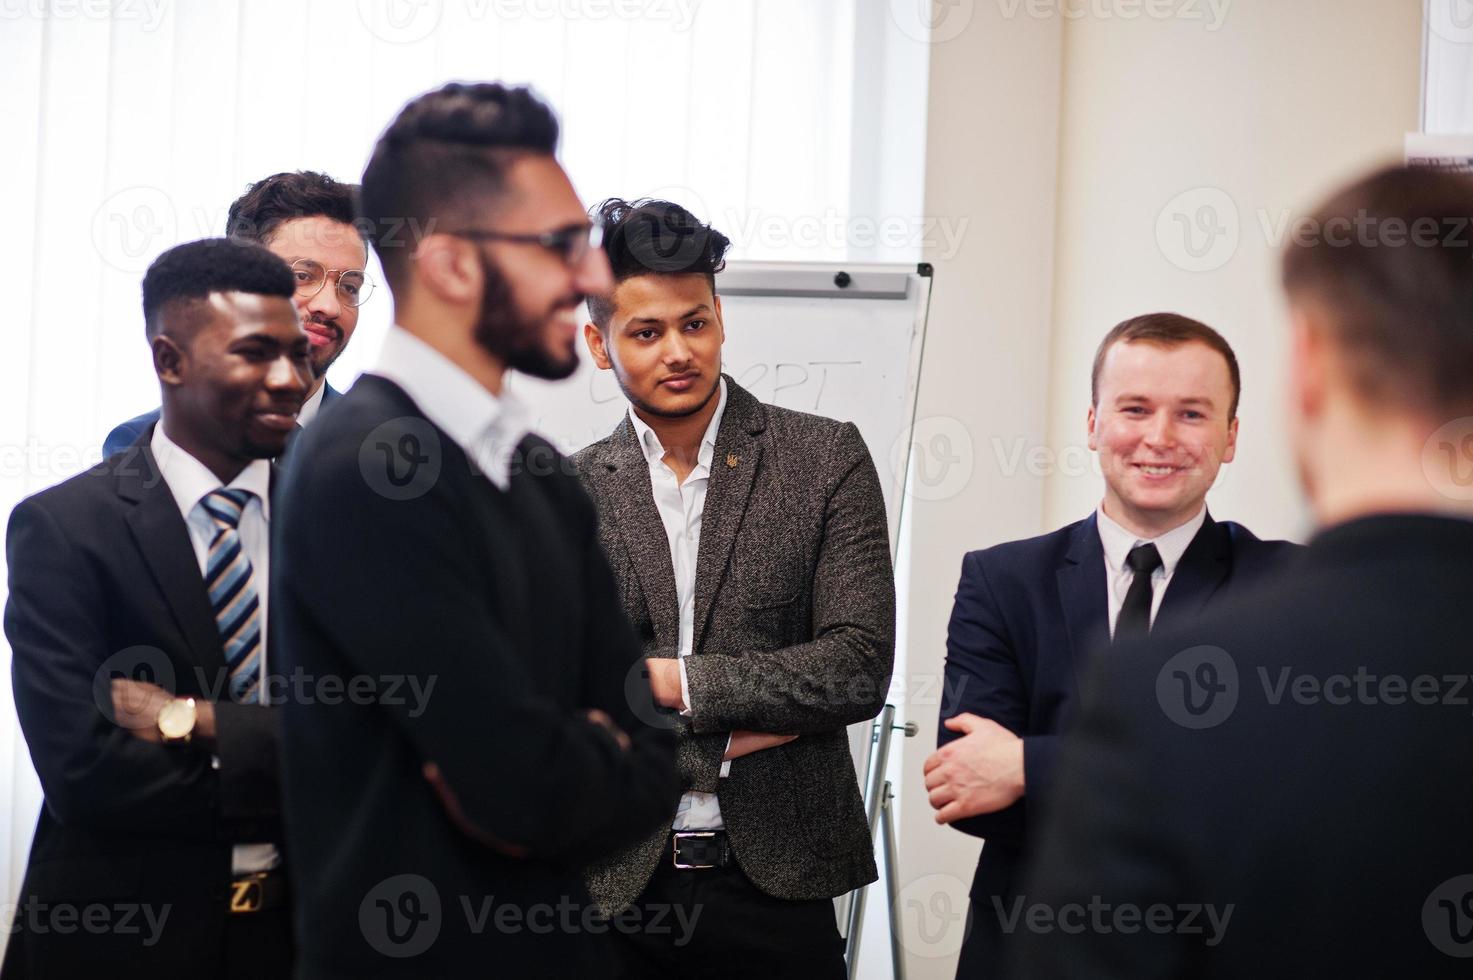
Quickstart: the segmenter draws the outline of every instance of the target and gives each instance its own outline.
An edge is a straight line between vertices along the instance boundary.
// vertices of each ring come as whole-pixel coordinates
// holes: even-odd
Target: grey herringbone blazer
[[[703,514],[696,573],[692,654],[686,665],[693,714],[679,724],[679,767],[683,789],[717,793],[735,860],[763,892],[788,900],[834,897],[876,879],[878,872],[844,728],[877,715],[886,695],[893,663],[895,599],[885,508],[875,467],[855,425],[765,405],[727,377],[728,399],[717,437]],[[669,544],[652,495],[648,465],[627,416],[611,435],[571,457],[598,507],[601,539],[620,585],[627,613],[651,658],[677,655],[678,609]],[[590,870],[589,888],[601,907],[612,912],[635,900],[651,878],[669,833],[668,823],[641,842]],[[728,778],[718,776],[729,732],[744,729],[801,735],[788,744],[733,760]]]

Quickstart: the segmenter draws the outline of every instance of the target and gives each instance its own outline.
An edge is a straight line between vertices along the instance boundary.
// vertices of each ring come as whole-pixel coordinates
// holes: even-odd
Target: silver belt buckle
[[[679,842],[686,839],[699,838],[713,838],[717,835],[712,831],[705,832],[678,832],[674,833],[675,842],[672,848],[672,856],[673,866],[677,869],[686,870],[709,869],[718,866],[714,864],[681,864],[679,857]]]

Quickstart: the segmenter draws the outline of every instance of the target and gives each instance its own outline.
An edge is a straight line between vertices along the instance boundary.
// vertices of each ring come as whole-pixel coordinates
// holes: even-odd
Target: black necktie
[[[1132,548],[1127,557],[1126,565],[1135,574],[1117,617],[1114,641],[1148,634],[1153,600],[1152,575],[1163,563],[1155,544],[1146,543]]]

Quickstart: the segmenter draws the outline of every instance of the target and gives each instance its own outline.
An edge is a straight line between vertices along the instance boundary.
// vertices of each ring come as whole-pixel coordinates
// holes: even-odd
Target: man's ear
[[[713,295],[715,318],[720,334],[720,342],[724,347],[724,316],[722,310],[722,303],[720,295]]]
[[[475,260],[473,250],[464,247],[465,241],[449,235],[435,234],[426,237],[419,244],[414,255],[414,266],[420,286],[442,301],[457,305],[475,302],[478,296],[478,289],[483,288],[481,263]]]
[[[1229,422],[1227,439],[1221,463],[1228,463],[1232,462],[1235,456],[1237,442],[1239,430],[1239,417],[1235,416]]]
[[[1097,419],[1095,406],[1091,405],[1087,413],[1087,445],[1090,450],[1094,451],[1098,451],[1098,441],[1096,433],[1096,425]]]
[[[1302,420],[1313,420],[1321,414],[1326,400],[1328,379],[1327,342],[1322,325],[1309,307],[1297,306],[1291,310],[1291,346],[1288,375],[1291,410]]]
[[[184,376],[187,371],[187,355],[172,338],[160,333],[151,340],[152,358],[157,377],[166,384],[176,386],[184,383]]]
[[[595,324],[591,322],[586,322],[583,329],[585,342],[596,366],[601,370],[610,370],[612,366],[604,336]]]

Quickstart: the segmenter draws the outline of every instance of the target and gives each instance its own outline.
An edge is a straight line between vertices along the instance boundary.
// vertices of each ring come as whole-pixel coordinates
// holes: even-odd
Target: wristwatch
[[[168,744],[189,742],[194,732],[197,720],[197,706],[194,698],[173,698],[166,702],[159,711],[157,725],[163,743]]]

